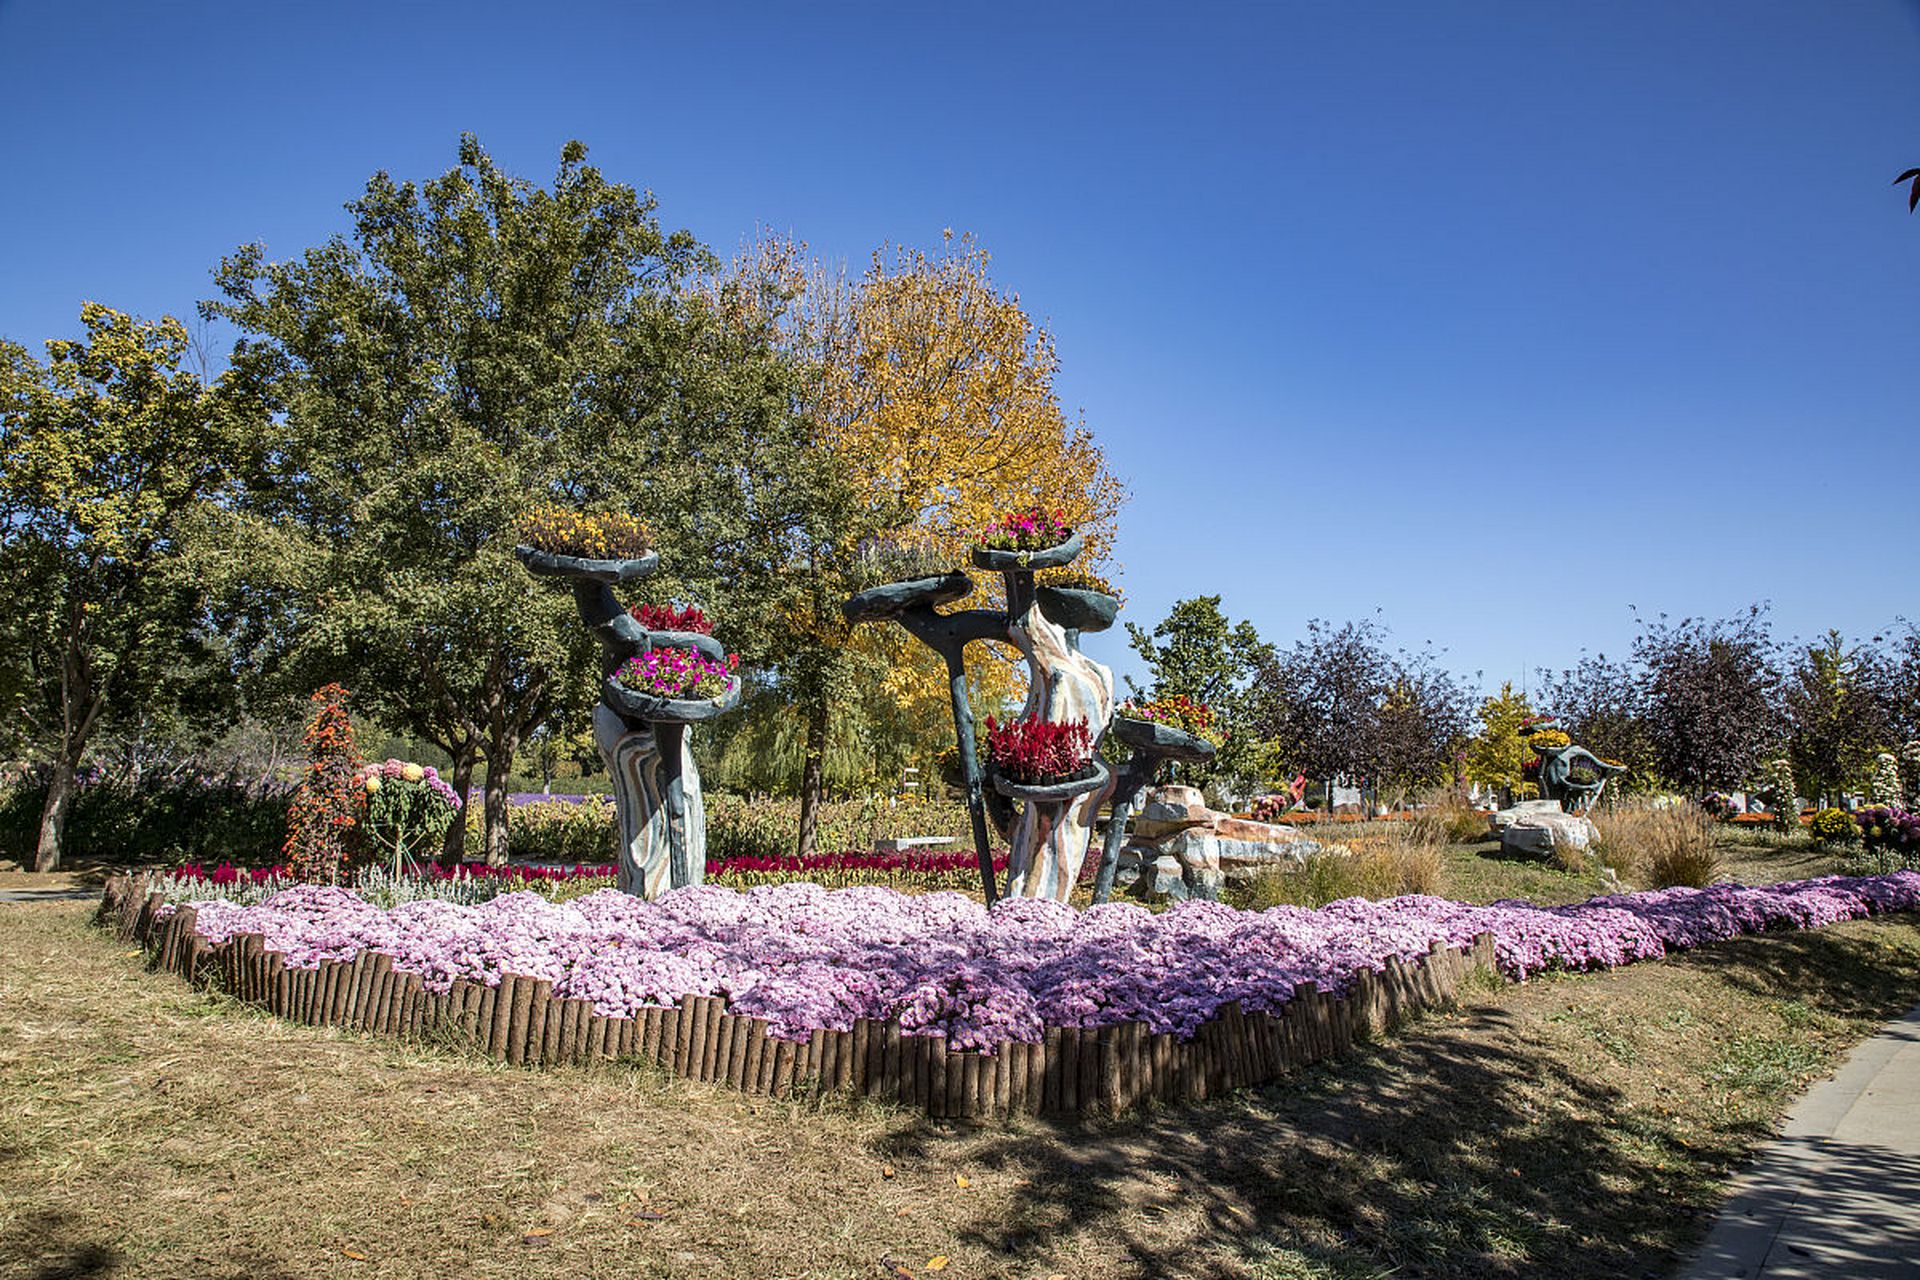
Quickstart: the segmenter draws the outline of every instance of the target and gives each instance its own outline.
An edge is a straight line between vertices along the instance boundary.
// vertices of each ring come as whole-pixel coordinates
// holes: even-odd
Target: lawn
[[[1699,1236],[1733,1169],[1798,1092],[1848,1046],[1920,997],[1920,927],[1907,916],[1738,940],[1622,970],[1477,989],[1458,1011],[1430,1017],[1343,1062],[1222,1101],[1105,1123],[952,1130],[878,1106],[755,1101],[639,1068],[523,1072],[441,1046],[407,1047],[283,1023],[145,969],[135,952],[88,928],[83,904],[0,907],[0,1273],[46,1276],[510,1276],[1208,1276],[1658,1276]],[[1581,878],[1449,849],[1451,891],[1470,898],[1520,873],[1554,900],[1592,892]],[[1803,855],[1792,848],[1736,851],[1763,880]]]

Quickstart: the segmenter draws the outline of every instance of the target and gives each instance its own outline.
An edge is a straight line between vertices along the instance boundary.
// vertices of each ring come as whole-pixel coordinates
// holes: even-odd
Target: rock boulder
[[[1586,816],[1566,813],[1556,800],[1533,800],[1522,802],[1493,814],[1489,820],[1493,832],[1501,837],[1502,852],[1546,856],[1560,848],[1585,849],[1598,839],[1598,830]]]

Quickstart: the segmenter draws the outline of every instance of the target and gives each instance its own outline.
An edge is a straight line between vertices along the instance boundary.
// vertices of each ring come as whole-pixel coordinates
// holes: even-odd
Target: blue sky
[[[766,226],[859,267],[875,247],[968,230],[993,253],[996,273],[1058,337],[1063,402],[1095,431],[1133,492],[1119,547],[1129,618],[1150,625],[1179,597],[1207,592],[1284,645],[1312,618],[1381,617],[1401,644],[1444,647],[1447,665],[1488,685],[1595,650],[1625,651],[1641,612],[1725,616],[1766,599],[1780,634],[1869,633],[1920,613],[1914,428],[1920,399],[1920,224],[1890,180],[1920,159],[1920,5],[1889,0],[1807,3],[1060,5],[76,5],[0,1],[0,335],[30,344],[74,332],[83,298],[148,315],[192,312],[220,255],[249,240],[287,257],[345,226],[341,207],[377,168],[420,179],[452,167],[458,134],[469,129],[511,170],[544,181],[567,137],[580,137],[609,176],[656,192],[662,217],[724,251]],[[1136,667],[1117,634],[1094,643],[1122,671]]]

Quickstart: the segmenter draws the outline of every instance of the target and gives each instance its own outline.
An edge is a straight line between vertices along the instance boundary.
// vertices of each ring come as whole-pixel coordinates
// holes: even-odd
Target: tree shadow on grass
[[[85,1280],[124,1274],[122,1252],[107,1242],[83,1238],[89,1233],[72,1214],[52,1213],[18,1219],[5,1237],[0,1237],[0,1274],[27,1277],[31,1280]]]
[[[1614,1082],[1627,1067],[1592,1048],[1530,1045],[1526,1023],[1495,1001],[1450,1020],[1427,1020],[1337,1063],[1208,1105],[1152,1111],[1110,1124],[1031,1124],[975,1138],[966,1160],[1013,1171],[1020,1182],[1008,1220],[966,1224],[959,1235],[1022,1270],[1063,1271],[1061,1241],[1078,1233],[1121,1248],[1138,1274],[1151,1276],[1648,1277],[1663,1275],[1696,1243],[1736,1161],[1768,1132],[1765,1122],[1728,1113],[1684,1128],[1634,1105]],[[1867,977],[1874,947],[1858,939],[1809,933],[1710,947],[1698,962],[1769,999],[1788,994],[1854,1018],[1898,1013],[1897,980]],[[894,1135],[898,1154],[926,1153],[947,1142],[925,1126]],[[1693,1105],[1702,1086],[1680,1078],[1679,1108]]]

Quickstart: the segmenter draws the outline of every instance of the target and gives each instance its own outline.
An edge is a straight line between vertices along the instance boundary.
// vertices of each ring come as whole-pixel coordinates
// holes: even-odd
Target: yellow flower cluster
[[[644,555],[651,546],[649,531],[637,519],[622,513],[587,515],[556,507],[544,507],[533,510],[522,517],[516,527],[516,534],[522,543],[553,554],[592,559],[633,559]]]

